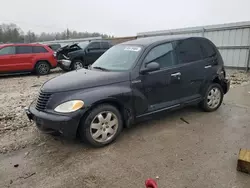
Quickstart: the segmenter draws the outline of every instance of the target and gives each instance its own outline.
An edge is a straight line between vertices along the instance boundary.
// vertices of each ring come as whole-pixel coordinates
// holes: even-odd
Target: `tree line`
[[[68,29],[62,32],[58,32],[48,33],[43,32],[39,34],[32,32],[34,31],[29,31],[25,33],[22,29],[15,24],[12,23],[8,24],[0,24],[0,43],[24,43],[39,42],[56,40],[75,39],[80,38],[95,37],[112,38],[114,37],[106,34],[102,34],[97,32],[92,33],[88,32],[82,32],[72,31]]]

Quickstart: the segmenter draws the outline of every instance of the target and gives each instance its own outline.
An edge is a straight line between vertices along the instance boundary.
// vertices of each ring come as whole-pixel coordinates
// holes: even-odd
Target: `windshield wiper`
[[[101,67],[92,67],[91,65],[91,68],[97,69],[105,71],[110,71],[108,69]]]

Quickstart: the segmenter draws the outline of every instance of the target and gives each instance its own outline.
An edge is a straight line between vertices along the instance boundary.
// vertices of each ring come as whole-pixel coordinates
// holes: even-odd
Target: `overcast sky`
[[[62,31],[67,28],[79,31],[100,32],[117,36],[128,36],[135,35],[139,32],[180,28],[190,26],[196,26],[226,23],[241,21],[250,21],[250,0],[0,0],[0,23],[15,23],[25,31],[31,30],[38,33],[45,32],[51,32]]]

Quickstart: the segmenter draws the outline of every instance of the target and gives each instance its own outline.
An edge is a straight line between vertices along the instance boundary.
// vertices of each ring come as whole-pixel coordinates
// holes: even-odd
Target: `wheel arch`
[[[36,60],[36,64],[35,62],[33,69],[35,69],[38,63],[41,62],[47,62],[49,65],[51,69],[52,67],[51,63],[47,60],[46,59],[42,60],[44,59],[42,59]]]
[[[222,87],[224,95],[227,91],[227,88],[226,87],[221,80],[218,75],[214,77],[212,81],[212,83],[216,83],[220,85]]]
[[[84,56],[77,56],[73,58],[72,57],[72,62],[78,60],[80,60],[84,62]]]
[[[227,90],[226,86],[224,85],[219,76],[220,75],[214,75],[211,80],[209,79],[203,84],[204,86],[201,91],[203,97],[205,94],[207,89],[210,85],[211,83],[215,83],[219,84],[222,88],[223,89],[223,93],[225,94]]]
[[[123,127],[127,127],[127,128],[131,126],[132,125],[134,121],[134,117],[132,115],[132,110],[127,107],[120,102],[119,100],[112,98],[106,98],[108,99],[103,99],[95,102],[90,106],[89,106],[87,110],[82,116],[77,129],[77,134],[78,134],[80,126],[79,126],[82,121],[85,121],[86,118],[89,113],[95,108],[100,105],[106,105],[104,104],[111,105],[117,108],[117,109],[120,113],[122,117],[123,125]]]

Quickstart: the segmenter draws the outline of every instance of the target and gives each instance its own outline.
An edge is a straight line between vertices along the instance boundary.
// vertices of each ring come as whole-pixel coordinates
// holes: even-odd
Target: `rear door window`
[[[17,46],[16,49],[16,53],[19,54],[31,54],[32,52],[32,46]]]
[[[44,47],[40,46],[34,46],[32,47],[33,49],[33,53],[44,53],[48,52]]]
[[[7,46],[9,47],[4,47],[0,49],[0,55],[11,55],[15,54],[15,47],[13,46]]]
[[[177,41],[176,49],[176,53],[178,58],[179,63],[181,64],[190,63],[196,61],[198,61],[202,59],[202,52],[201,48],[199,44],[196,40],[192,39],[184,39],[186,40]]]

